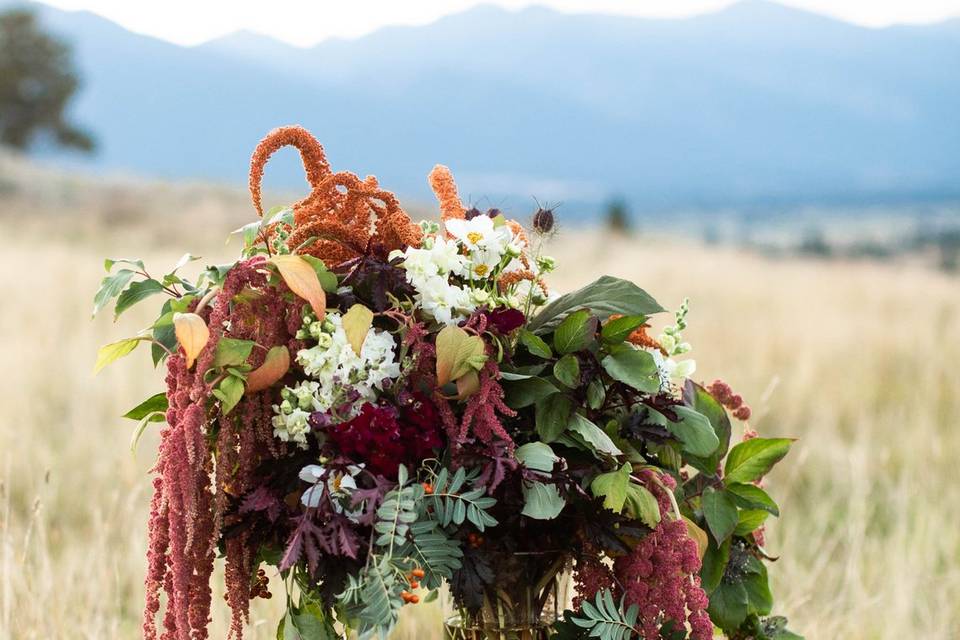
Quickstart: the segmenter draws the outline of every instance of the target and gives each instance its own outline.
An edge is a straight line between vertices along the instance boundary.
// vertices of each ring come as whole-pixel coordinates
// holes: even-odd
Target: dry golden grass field
[[[781,502],[783,517],[771,525],[768,547],[781,558],[772,569],[778,609],[792,617],[792,627],[814,640],[960,638],[960,280],[907,264],[779,261],[667,239],[615,237],[568,228],[549,249],[562,266],[551,282],[564,291],[606,272],[635,280],[670,308],[691,297],[690,337],[699,366],[696,378],[724,377],[755,407],[753,427],[765,435],[799,437],[797,446],[769,479],[768,490]],[[164,267],[186,250],[214,261],[237,250],[222,240],[254,213],[240,191],[127,182],[97,183],[42,172],[22,174],[0,163],[0,223],[3,228],[0,330],[0,407],[0,640],[137,638],[139,629],[150,467],[157,433],[148,434],[134,457],[128,448],[132,424],[118,417],[161,386],[144,353],[136,353],[93,378],[91,371],[97,345],[134,333],[149,318],[133,312],[114,325],[107,314],[93,322],[88,317],[105,256],[139,256]],[[405,618],[397,637],[426,640],[438,637],[439,609],[423,607]],[[275,600],[253,610],[250,637],[272,638],[281,605]],[[211,637],[223,638],[226,606],[216,609]]]

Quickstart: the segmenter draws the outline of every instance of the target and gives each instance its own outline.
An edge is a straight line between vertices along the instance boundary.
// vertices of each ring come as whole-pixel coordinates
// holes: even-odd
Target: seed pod
[[[533,217],[533,227],[536,232],[543,234],[549,233],[553,230],[555,222],[554,214],[552,209],[545,209],[541,207],[535,213]]]

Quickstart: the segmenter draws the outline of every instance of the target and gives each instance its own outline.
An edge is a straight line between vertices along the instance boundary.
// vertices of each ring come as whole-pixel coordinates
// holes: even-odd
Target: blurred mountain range
[[[598,202],[616,194],[643,208],[739,206],[772,203],[845,203],[952,199],[960,196],[960,19],[933,25],[865,28],[768,2],[746,0],[716,13],[685,19],[647,19],[602,15],[570,15],[538,7],[515,12],[484,5],[421,27],[388,27],[354,40],[327,40],[311,48],[300,48],[245,31],[190,48],[133,33],[95,14],[32,4],[50,29],[73,43],[84,86],[72,113],[99,138],[100,153],[90,161],[101,168],[165,177],[242,181],[251,150],[264,133],[279,124],[303,123],[325,144],[334,168],[376,174],[384,186],[410,198],[427,196],[426,175],[436,161],[452,166],[466,198],[493,205],[531,196],[574,203]],[[267,174],[276,187],[298,186],[303,181],[290,152]]]

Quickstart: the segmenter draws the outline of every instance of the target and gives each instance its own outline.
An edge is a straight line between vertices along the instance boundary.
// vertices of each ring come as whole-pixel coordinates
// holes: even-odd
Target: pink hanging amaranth
[[[215,423],[218,429],[214,451],[207,445],[211,426],[206,411],[212,400],[210,387],[204,380],[204,373],[211,368],[218,343],[228,326],[231,337],[253,340],[260,345],[286,344],[291,339],[287,326],[290,307],[277,292],[265,287],[265,275],[256,269],[264,260],[259,257],[236,265],[228,274],[210,309],[202,311],[211,334],[193,369],[189,371],[180,352],[167,358],[167,426],[161,434],[149,523],[149,541],[143,633],[145,640],[156,640],[161,587],[167,596],[161,640],[206,640],[210,615],[211,595],[210,582],[217,543],[231,496],[239,496],[251,488],[253,474],[265,455],[281,456],[284,451],[273,442],[269,393],[245,396],[229,416],[220,416]],[[227,542],[226,596],[232,610],[231,637],[240,638],[249,607],[251,578],[255,553],[247,546],[247,537],[241,534]],[[250,285],[264,292],[241,304],[236,302],[236,296]],[[258,367],[266,353],[255,349],[249,363]]]
[[[637,604],[640,609],[639,623],[643,630],[643,637],[652,640],[660,638],[660,627],[669,620],[679,625],[689,624],[691,640],[710,640],[713,636],[713,626],[706,611],[709,601],[701,586],[698,574],[701,564],[696,542],[689,537],[686,525],[682,519],[672,519],[672,505],[665,489],[657,482],[653,472],[649,470],[640,475],[647,487],[657,498],[661,513],[661,521],[653,531],[641,540],[631,553],[615,560],[614,570],[623,590],[624,599],[628,605]],[[664,474],[658,478],[666,486],[672,488],[675,484],[671,476]]]
[[[500,420],[500,416],[514,417],[518,414],[504,403],[504,389],[499,383],[500,372],[495,361],[490,359],[479,372],[479,389],[468,401],[460,425],[459,431],[456,435],[455,442],[462,443],[471,435],[487,445],[498,439],[507,444],[509,451],[513,451],[515,444]]]

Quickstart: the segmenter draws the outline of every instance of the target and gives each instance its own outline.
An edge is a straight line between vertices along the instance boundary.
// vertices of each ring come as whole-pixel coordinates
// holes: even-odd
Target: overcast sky
[[[104,16],[131,30],[182,44],[196,44],[241,29],[256,31],[297,45],[308,46],[332,36],[357,37],[385,25],[398,24],[426,24],[443,15],[461,11],[479,3],[475,0],[224,0],[42,0],[48,4],[67,9],[86,9]],[[884,26],[896,23],[925,23],[960,16],[960,0],[786,0],[782,3],[830,15],[867,26]],[[569,12],[599,12],[654,17],[686,16],[716,10],[730,4],[731,0],[538,0],[493,0],[493,4],[514,8],[538,4]]]

